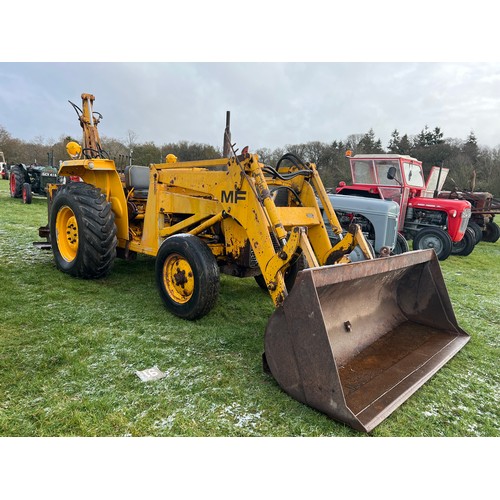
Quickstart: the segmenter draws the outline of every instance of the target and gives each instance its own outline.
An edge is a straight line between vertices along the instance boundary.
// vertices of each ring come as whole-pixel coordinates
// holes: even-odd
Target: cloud
[[[274,148],[301,142],[344,140],[351,134],[363,134],[372,129],[386,147],[393,130],[412,135],[418,134],[425,126],[440,127],[446,137],[465,139],[473,129],[480,144],[495,147],[500,143],[500,127],[496,119],[500,110],[500,63],[348,63],[273,63],[257,62],[155,63],[0,63],[0,124],[15,137],[28,140],[39,136],[58,139],[62,135],[80,136],[80,127],[68,100],[80,104],[82,91],[95,94],[95,109],[105,116],[100,125],[100,134],[124,140],[132,129],[140,142],[152,141],[159,145],[180,140],[205,143],[221,147],[226,111],[231,110],[232,137],[239,147],[249,145],[254,149],[265,147]]]

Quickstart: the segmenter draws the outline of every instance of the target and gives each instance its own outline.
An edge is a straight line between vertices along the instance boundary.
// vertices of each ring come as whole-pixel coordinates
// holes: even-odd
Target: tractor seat
[[[125,168],[124,174],[125,176],[125,184],[128,189],[134,189],[132,196],[136,198],[141,198],[145,199],[148,195],[149,181],[149,177],[150,169],[146,166],[130,165]]]

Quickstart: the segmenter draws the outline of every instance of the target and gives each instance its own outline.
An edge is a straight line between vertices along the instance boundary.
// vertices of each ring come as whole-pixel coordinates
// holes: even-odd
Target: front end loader
[[[258,156],[244,149],[239,156],[231,144],[227,157],[210,160],[182,162],[170,154],[164,163],[127,167],[122,178],[101,147],[96,128],[100,116],[92,111],[94,96],[83,93],[81,109],[76,106],[84,133],[83,148],[72,142],[67,148],[73,159],[62,163],[59,175],[80,177],[84,181],[52,186],[49,192],[49,225],[40,232],[49,237],[57,268],[80,279],[102,277],[111,270],[115,256],[130,258],[139,253],[156,257],[155,271],[159,294],[169,312],[192,321],[209,313],[217,302],[220,272],[243,278],[252,276],[269,294],[275,306],[264,335],[264,365],[288,395],[360,431],[370,432],[461,349],[470,337],[458,326],[434,250],[425,250],[376,259],[359,226],[353,224],[344,235],[315,165],[288,153],[273,167],[261,163]],[[317,199],[337,237],[335,246],[331,243]],[[354,251],[365,259],[352,263],[349,256]]]

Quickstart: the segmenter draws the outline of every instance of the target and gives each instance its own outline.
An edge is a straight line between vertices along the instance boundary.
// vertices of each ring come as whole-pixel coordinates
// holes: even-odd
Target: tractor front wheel
[[[208,314],[215,305],[219,294],[220,278],[219,269],[216,260],[209,247],[197,236],[186,234],[169,236],[161,246],[156,257],[155,272],[160,295],[167,309],[177,316],[184,319],[193,320],[198,319]]]
[[[469,221],[468,226],[469,227],[474,231],[475,235],[475,243],[478,244],[482,239],[482,231],[481,227],[477,223],[473,221]]]
[[[31,185],[28,183],[24,183],[22,187],[22,199],[24,204],[31,204],[32,202],[32,194]]]
[[[398,232],[397,235],[396,244],[393,250],[392,254],[394,255],[398,255],[404,253],[409,252],[409,246],[408,242],[404,236]]]
[[[449,257],[452,251],[453,243],[448,233],[438,228],[425,228],[418,231],[413,240],[413,250],[434,249],[435,252],[439,260],[444,260]]]
[[[459,242],[453,242],[452,254],[455,255],[466,256],[470,254],[474,250],[476,242],[476,237],[474,231],[471,227],[467,227],[463,237]]]
[[[64,272],[73,276],[88,279],[100,278],[108,274],[112,267],[116,256],[117,237],[113,211],[110,204],[98,188],[85,183],[70,183],[62,186],[56,194],[53,201],[50,214],[50,232],[51,244],[57,268]]]

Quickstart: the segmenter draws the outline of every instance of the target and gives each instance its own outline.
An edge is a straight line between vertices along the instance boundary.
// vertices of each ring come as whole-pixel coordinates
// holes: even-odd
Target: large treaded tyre
[[[87,279],[101,278],[108,274],[112,267],[116,256],[117,241],[115,219],[111,206],[99,189],[86,183],[69,183],[61,187],[54,197],[50,213],[50,238],[56,265],[58,269],[75,277]]]
[[[14,165],[11,169],[10,173],[9,184],[10,196],[14,198],[22,198],[22,188],[25,181],[25,176],[20,166]]]
[[[418,231],[413,240],[413,249],[416,250],[428,249],[433,248],[439,260],[445,260],[451,254],[453,243],[448,233],[438,228],[425,228]]]
[[[474,250],[476,242],[476,237],[474,231],[471,227],[467,227],[463,237],[459,242],[453,242],[452,255],[468,256]]]
[[[186,234],[169,236],[161,246],[156,257],[155,272],[160,295],[167,309],[178,317],[189,320],[199,319],[209,313],[216,303],[218,297],[220,284],[220,273],[216,260],[209,247],[197,236]]]

